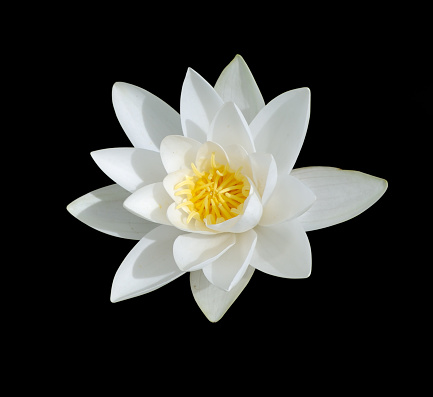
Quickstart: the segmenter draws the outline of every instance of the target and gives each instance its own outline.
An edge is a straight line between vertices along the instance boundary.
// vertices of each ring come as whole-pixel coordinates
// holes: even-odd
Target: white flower
[[[310,113],[310,90],[306,88],[295,89],[281,94],[266,105],[248,67],[239,54],[223,71],[214,88],[192,69],[188,70],[181,92],[180,115],[167,104],[147,91],[127,83],[116,83],[113,88],[113,104],[118,119],[134,147],[105,149],[91,153],[95,162],[116,183],[85,195],[70,204],[67,209],[77,218],[93,228],[115,236],[139,240],[120,266],[113,281],[111,300],[116,302],[151,292],[189,271],[193,296],[201,309],[210,321],[218,321],[247,285],[255,269],[280,277],[293,278],[307,278],[311,271],[311,251],[306,232],[334,225],[357,216],[378,200],[387,188],[387,181],[356,171],[346,171],[329,167],[312,167],[293,169],[305,137]]]

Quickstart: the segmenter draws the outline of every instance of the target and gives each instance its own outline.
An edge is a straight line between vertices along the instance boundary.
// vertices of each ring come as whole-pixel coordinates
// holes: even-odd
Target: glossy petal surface
[[[224,147],[234,144],[237,144],[241,146],[249,153],[255,152],[254,144],[248,124],[238,107],[232,102],[228,102],[221,107],[215,116],[210,126],[210,131],[208,135],[208,140],[215,142]]]
[[[195,161],[197,152],[201,145],[198,141],[184,136],[173,135],[171,136],[166,136],[161,143],[160,151],[161,159],[167,173],[171,173],[183,169],[191,167],[191,163]]]
[[[203,272],[208,280],[214,285],[226,291],[230,291],[241,279],[245,273],[248,267],[253,254],[257,239],[257,236],[253,229],[246,232],[236,235],[236,243],[232,248],[203,268]]]
[[[312,207],[306,212],[298,218],[306,231],[310,231],[327,227],[346,221],[360,214],[374,204],[385,192],[388,185],[386,180],[379,178],[357,171],[351,171],[330,167],[308,167],[297,169],[292,171],[291,175],[298,179],[312,190],[317,198]]]
[[[215,90],[225,102],[234,102],[242,112],[248,124],[249,124],[258,113],[265,105],[263,98],[250,70],[244,60],[240,55],[237,55],[232,61],[223,71],[219,77],[215,85]]]
[[[231,233],[224,233],[211,236],[193,233],[192,233],[179,236],[174,243],[173,250],[175,260],[180,269],[184,271],[191,271],[200,269],[214,261],[236,244],[236,236]]]
[[[134,147],[147,149],[159,152],[160,143],[166,135],[182,134],[182,130],[181,126],[179,113],[158,97],[139,87],[126,83],[118,82],[114,84],[112,91],[112,99],[115,112],[118,119],[123,129],[130,140]]]
[[[163,286],[184,274],[178,267],[175,262],[171,248],[175,240],[182,232],[172,227],[163,225],[156,228],[147,234],[136,244],[123,261],[116,273],[113,282],[111,294],[111,302],[117,302],[135,297],[152,291]]]
[[[123,203],[126,198],[130,196],[130,192],[115,184],[113,184],[96,190],[84,195],[70,203],[66,209],[75,217],[87,225],[99,231],[114,236],[128,239],[139,240],[146,234],[159,225],[149,222],[130,213],[123,207]]]
[[[305,136],[307,130],[310,112],[310,90],[307,88],[299,88],[284,93],[274,99],[263,108],[255,118],[250,125],[251,132],[254,139],[256,150],[261,153],[268,153],[272,154],[276,162],[279,174],[289,173],[292,169],[300,152]]]
[[[167,209],[173,202],[172,198],[167,193],[161,181],[153,184],[147,185],[139,189],[128,197],[123,204],[126,209],[135,215],[156,223],[168,225],[172,225],[171,224],[167,217]]]
[[[275,188],[272,194],[264,207],[263,214],[259,224],[262,226],[268,226],[290,220],[298,217],[310,208],[316,200],[316,197],[310,189],[293,176],[289,175],[280,175]]]
[[[202,270],[195,271],[190,273],[190,283],[193,296],[196,302],[209,321],[214,322],[219,321],[238,297],[247,285],[251,278],[255,269],[249,266],[240,281],[229,291],[225,291],[215,286],[208,281]]]
[[[257,234],[257,241],[256,248],[251,261],[251,265],[257,269],[274,276],[289,278],[305,278],[309,276],[311,272],[311,250],[308,238],[302,226],[297,220],[292,220],[268,227],[263,227],[259,226],[254,229]]]
[[[104,149],[92,152],[91,155],[93,159],[103,172],[123,188],[132,192],[139,188],[152,183],[161,181],[165,177],[166,173],[161,161],[159,153],[150,150],[134,148],[111,148],[109,149]]]
[[[207,136],[211,122],[220,107],[222,106],[223,102],[212,86],[196,72],[189,67],[182,88],[181,95],[180,110],[182,127],[184,135],[203,143],[207,140]]]

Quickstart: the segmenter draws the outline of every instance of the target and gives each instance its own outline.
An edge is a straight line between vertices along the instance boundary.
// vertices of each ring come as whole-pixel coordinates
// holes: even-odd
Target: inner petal
[[[233,218],[243,213],[243,205],[250,192],[250,183],[247,178],[242,174],[242,166],[236,170],[231,169],[228,163],[224,164],[217,163],[215,152],[213,152],[206,163],[208,167],[199,169],[194,163],[191,163],[192,175],[185,175],[185,178],[174,186],[175,191],[174,195],[180,197],[182,201],[176,207],[176,209],[182,209],[188,214],[187,223],[194,219],[203,221],[206,225],[217,224]]]

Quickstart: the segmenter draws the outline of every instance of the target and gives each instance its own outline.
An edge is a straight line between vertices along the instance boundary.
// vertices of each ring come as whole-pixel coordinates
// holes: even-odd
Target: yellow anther
[[[178,191],[174,193],[175,196],[184,195],[192,195],[192,193],[190,189],[185,189]]]
[[[243,203],[245,199],[237,196],[237,195],[232,194],[228,193],[225,193],[225,196],[231,199],[238,201],[239,203]]]
[[[217,164],[215,152],[210,155],[210,160],[204,162],[209,168],[202,171],[199,171],[194,163],[191,163],[191,168],[194,174],[191,176],[186,176],[184,180],[175,185],[174,189],[177,190],[174,195],[183,197],[183,201],[176,206],[176,209],[184,211],[188,213],[187,222],[188,224],[193,218],[204,222],[208,225],[213,224],[217,224],[242,214],[244,201],[249,194],[250,185],[246,177],[241,173],[242,167],[235,171],[230,168],[228,164],[223,165]],[[184,187],[188,187],[188,189],[180,189]]]
[[[187,219],[187,223],[189,223],[193,217],[197,218],[198,215],[199,217],[199,213],[195,211],[194,211],[190,213]]]
[[[219,168],[218,167],[215,161],[215,152],[213,152],[211,156],[211,167],[215,169]]]
[[[193,207],[194,203],[190,201],[185,201],[176,206],[176,209],[182,208],[183,207],[192,205]]]
[[[185,179],[187,180],[185,180],[181,182],[176,185],[175,185],[174,189],[176,190],[183,186],[188,185],[194,187],[195,183],[191,180]]]
[[[201,178],[206,174],[199,172],[194,163],[191,163],[191,167],[193,171],[198,178]]]

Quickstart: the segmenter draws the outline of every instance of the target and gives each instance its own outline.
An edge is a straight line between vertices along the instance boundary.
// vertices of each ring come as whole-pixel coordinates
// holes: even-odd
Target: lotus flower
[[[220,319],[246,286],[256,269],[271,275],[288,278],[307,278],[311,271],[311,249],[306,232],[338,224],[358,215],[377,201],[388,187],[385,180],[359,172],[327,167],[293,168],[304,140],[310,115],[310,89],[304,88],[294,89],[281,94],[266,105],[251,72],[242,57],[238,55],[224,70],[214,88],[192,69],[188,69],[182,88],[180,102],[180,115],[165,102],[141,88],[125,83],[115,83],[113,89],[113,105],[119,121],[134,147],[105,149],[90,153],[96,163],[115,183],[82,196],[67,206],[70,213],[91,227],[114,236],[139,240],[121,264],[114,278],[111,295],[111,302],[118,302],[150,292],[189,272],[191,289],[197,304],[210,321],[215,322]]]

